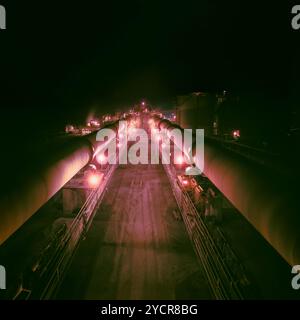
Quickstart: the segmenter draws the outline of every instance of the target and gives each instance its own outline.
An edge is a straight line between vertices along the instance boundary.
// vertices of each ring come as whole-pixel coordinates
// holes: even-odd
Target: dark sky
[[[289,17],[290,9],[286,3],[278,4],[273,1],[229,1],[200,0],[170,1],[166,0],[100,1],[12,1],[5,5],[7,12],[7,31],[0,31],[0,64],[1,72],[0,105],[3,119],[13,116],[29,123],[45,117],[50,126],[60,125],[70,120],[82,119],[93,109],[103,112],[126,106],[144,97],[167,108],[175,95],[195,91],[213,91],[224,89],[244,94],[282,95],[286,93],[290,80],[291,60],[289,56],[291,35]]]

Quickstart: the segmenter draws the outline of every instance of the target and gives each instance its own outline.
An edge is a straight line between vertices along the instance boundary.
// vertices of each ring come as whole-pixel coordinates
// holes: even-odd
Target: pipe
[[[205,138],[204,161],[204,173],[209,179],[231,202],[286,261],[292,265],[300,264],[300,207],[296,189],[292,187],[292,182],[286,178],[272,172],[263,167],[228,150],[224,149],[216,143]],[[179,126],[167,120],[156,116],[152,118],[159,129],[171,130]],[[199,159],[195,158],[195,164],[200,168]],[[193,148],[193,156],[196,152]],[[290,189],[286,187],[290,185]]]
[[[103,142],[96,141],[96,132],[87,136],[77,138],[73,137],[56,150],[44,157],[42,162],[31,168],[20,181],[15,183],[14,190],[8,191],[0,202],[0,245],[5,241],[19,228],[44,204],[58,191],[80,170],[92,160],[96,151]],[[115,122],[105,126],[105,128],[110,128],[117,132],[119,120]]]

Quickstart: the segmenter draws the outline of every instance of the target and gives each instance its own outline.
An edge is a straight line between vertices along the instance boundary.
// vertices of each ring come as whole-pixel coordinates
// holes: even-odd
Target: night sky
[[[283,98],[292,87],[292,61],[296,54],[291,47],[295,34],[290,27],[290,8],[286,3],[278,4],[274,1],[214,1],[210,0],[162,1],[153,0],[115,1],[83,1],[79,4],[72,1],[40,1],[22,0],[5,3],[7,14],[7,30],[0,32],[0,64],[1,72],[0,103],[3,122],[9,122],[12,117],[17,124],[38,124],[42,119],[46,119],[44,125],[53,128],[62,127],[66,122],[83,121],[91,111],[102,113],[126,107],[130,104],[144,98],[165,108],[171,107],[174,96],[195,91],[215,91],[224,89],[248,96],[263,96]]]

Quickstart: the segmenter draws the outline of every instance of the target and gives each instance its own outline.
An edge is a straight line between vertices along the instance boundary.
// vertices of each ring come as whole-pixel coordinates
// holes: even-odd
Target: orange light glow
[[[88,182],[89,186],[94,188],[98,186],[99,185],[101,181],[101,177],[100,175],[96,173],[93,173],[88,176]]]

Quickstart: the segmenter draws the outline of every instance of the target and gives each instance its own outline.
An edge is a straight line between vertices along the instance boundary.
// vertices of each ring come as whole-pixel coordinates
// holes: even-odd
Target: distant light
[[[91,173],[88,177],[88,182],[89,186],[94,188],[98,186],[100,184],[101,180],[101,176],[99,174],[95,173]]]
[[[240,130],[234,130],[232,133],[234,139],[236,139],[240,138]]]
[[[183,184],[186,185],[188,185],[188,181],[187,180],[183,180]]]
[[[145,104],[144,100],[142,103],[143,107]]]
[[[91,130],[84,128],[82,128],[81,133],[82,135],[86,135],[91,133]]]
[[[100,124],[99,121],[95,120],[91,120],[88,125],[91,126],[97,127],[101,125]]]
[[[73,125],[67,125],[65,129],[66,134],[67,133],[71,133],[74,132],[75,129]]]

